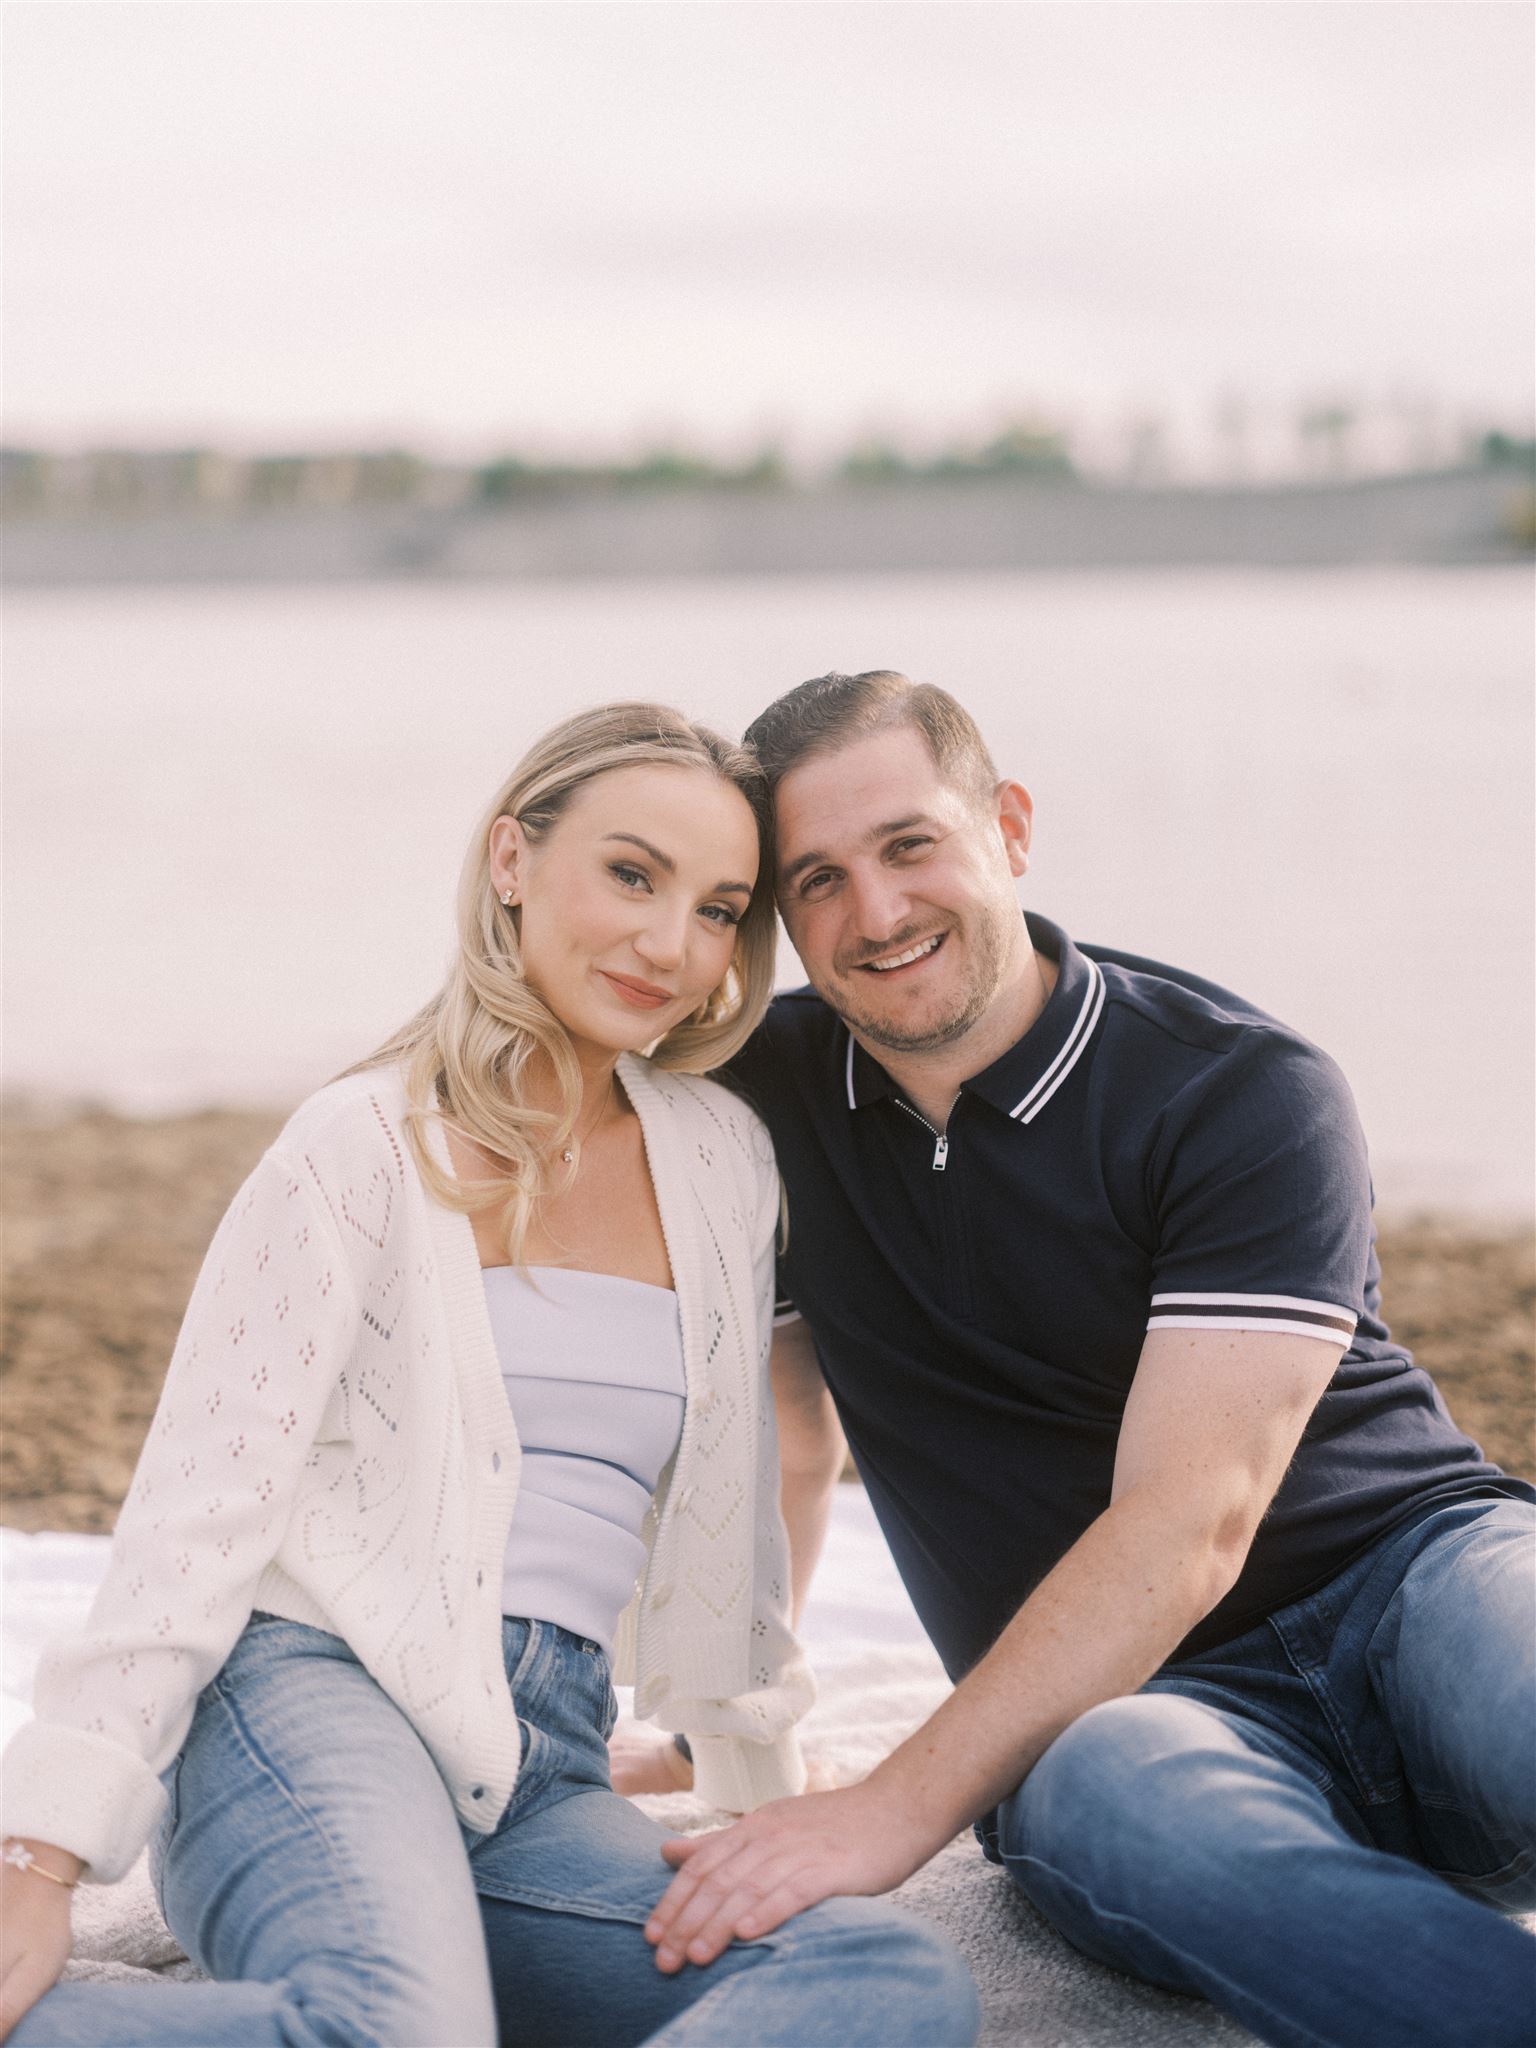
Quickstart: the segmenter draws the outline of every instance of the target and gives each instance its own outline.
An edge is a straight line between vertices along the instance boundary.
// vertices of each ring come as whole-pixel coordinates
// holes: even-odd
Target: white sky
[[[1379,403],[1433,393],[1458,418],[1530,418],[1533,350],[1533,11],[1526,5],[1254,0],[944,4],[624,4],[211,0],[175,5],[34,0],[5,7],[5,359],[9,439],[216,439],[241,445],[402,438],[469,454],[503,443],[586,452],[680,432],[726,450],[772,431],[811,451],[875,426],[944,434],[1029,406],[1092,425],[1150,406],[1196,415],[1229,390],[1278,408],[1332,392]]]

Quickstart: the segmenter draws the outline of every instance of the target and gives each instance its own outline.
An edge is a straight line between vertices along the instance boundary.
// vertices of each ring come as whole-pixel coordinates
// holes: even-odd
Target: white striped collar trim
[[[848,1040],[846,1064],[846,1084],[848,1105],[851,1110],[857,1108],[854,1086],[853,1070],[855,1041],[850,1029],[848,1033]]]
[[[1088,978],[1079,1012],[1066,1039],[1053,1060],[1009,1115],[1025,1124],[1030,1123],[1065,1081],[1084,1051],[1103,1007],[1105,996],[1104,976],[1097,962],[1087,959]]]

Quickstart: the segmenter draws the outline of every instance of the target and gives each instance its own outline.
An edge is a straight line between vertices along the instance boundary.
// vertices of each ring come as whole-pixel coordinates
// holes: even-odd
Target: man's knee
[[[1212,1737],[1208,1714],[1192,1702],[1170,1694],[1140,1694],[1101,1703],[1081,1716],[1057,1737],[999,1813],[1004,1856],[1030,1854],[1055,1862],[1106,1829],[1122,1836],[1139,1823],[1156,1830],[1163,1809],[1172,1820],[1186,1795],[1187,1766]]]

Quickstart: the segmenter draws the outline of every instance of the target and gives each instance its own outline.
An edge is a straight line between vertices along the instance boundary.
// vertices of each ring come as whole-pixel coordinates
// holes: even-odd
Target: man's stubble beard
[[[847,1001],[845,981],[830,988],[812,981],[817,992],[858,1037],[893,1053],[918,1054],[942,1050],[966,1035],[986,1013],[1003,986],[1008,950],[1004,914],[988,912],[974,916],[964,927],[952,927],[945,944],[962,935],[972,948],[973,972],[957,1008],[920,1031],[904,1031],[883,1018],[870,1016]]]

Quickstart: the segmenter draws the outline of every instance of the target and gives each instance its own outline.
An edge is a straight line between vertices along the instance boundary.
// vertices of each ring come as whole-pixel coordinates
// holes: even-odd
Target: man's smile
[[[880,974],[887,974],[907,968],[929,957],[941,947],[948,934],[941,932],[920,941],[900,953],[884,956],[861,964],[863,969]]]

